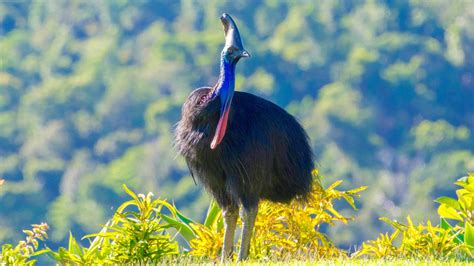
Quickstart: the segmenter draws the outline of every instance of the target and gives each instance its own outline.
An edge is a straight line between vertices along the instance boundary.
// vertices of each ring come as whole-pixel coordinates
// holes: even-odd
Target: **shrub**
[[[125,191],[133,198],[122,204],[117,210],[113,218],[107,222],[107,223],[99,233],[88,235],[83,238],[94,238],[89,247],[87,248],[80,246],[71,234],[68,249],[61,248],[56,252],[49,250],[52,258],[62,264],[145,264],[151,264],[156,263],[168,256],[178,254],[178,243],[167,233],[166,229],[171,228],[169,224],[163,221],[163,208],[166,208],[170,213],[175,214],[175,208],[166,201],[159,199],[152,199],[153,193],[146,195],[141,194],[137,195],[125,186],[124,187]]]
[[[473,250],[474,248],[474,226],[473,228],[474,220],[474,173],[469,173],[468,175],[459,179],[454,183],[462,188],[457,190],[456,189],[457,200],[449,197],[440,197],[435,201],[441,204],[438,209],[438,213],[441,218],[440,226],[449,231],[452,235],[456,235],[455,241],[458,243],[463,243],[468,246]],[[453,220],[457,222],[453,227],[447,220]]]
[[[410,259],[414,258],[423,259],[429,258],[434,259],[457,258],[460,257],[471,256],[468,246],[455,241],[457,234],[452,234],[450,231],[440,227],[439,225],[433,226],[430,221],[425,224],[414,225],[409,216],[407,219],[407,225],[384,218],[380,219],[391,225],[396,231],[389,235],[388,233],[380,234],[378,238],[374,240],[370,240],[362,244],[362,248],[352,256],[357,257],[366,256],[374,258],[406,258]]]
[[[363,244],[360,250],[354,254],[354,257],[366,256],[377,258],[387,257],[402,258],[431,258],[435,259],[458,258],[472,258],[474,247],[474,230],[473,226],[474,218],[474,172],[454,183],[462,187],[456,191],[457,199],[446,197],[441,197],[436,200],[440,205],[437,212],[440,216],[440,221],[439,225],[433,226],[429,220],[426,224],[420,224],[415,226],[409,216],[407,219],[408,223],[407,225],[385,218],[380,219],[390,224],[396,231],[390,235],[386,233],[381,235],[375,240],[370,240]],[[453,227],[447,220],[454,220],[458,222]]]

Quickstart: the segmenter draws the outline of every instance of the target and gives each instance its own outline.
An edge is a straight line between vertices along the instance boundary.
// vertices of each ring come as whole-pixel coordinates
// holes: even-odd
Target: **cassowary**
[[[182,108],[182,116],[176,128],[175,143],[179,153],[185,158],[192,176],[196,176],[221,207],[224,220],[225,232],[222,253],[222,261],[232,256],[234,234],[240,206],[243,224],[240,250],[238,256],[239,261],[247,258],[251,237],[260,199],[266,199],[275,202],[287,202],[298,196],[304,197],[310,190],[312,178],[313,161],[311,148],[308,143],[308,138],[304,130],[294,117],[278,106],[264,99],[248,93],[234,91],[236,63],[242,58],[250,56],[243,46],[236,24],[230,16],[224,13],[220,19],[223,25],[225,34],[225,45],[222,51],[220,61],[220,73],[218,81],[213,87],[202,87],[195,90],[189,95]]]

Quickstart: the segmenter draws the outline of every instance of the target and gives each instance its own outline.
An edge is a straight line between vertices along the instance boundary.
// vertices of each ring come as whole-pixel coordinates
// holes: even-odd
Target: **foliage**
[[[324,234],[319,231],[323,224],[334,225],[335,222],[347,223],[351,218],[343,217],[334,207],[334,201],[343,199],[355,209],[354,197],[358,197],[360,192],[367,188],[363,187],[345,191],[336,189],[343,181],[337,181],[324,190],[321,184],[317,169],[313,173],[314,180],[312,190],[305,200],[297,199],[288,204],[275,203],[264,201],[260,203],[250,250],[250,258],[259,259],[266,257],[277,258],[298,254],[312,254],[321,258],[327,257],[342,256],[345,252],[335,247],[332,241]],[[203,256],[215,259],[219,256],[223,238],[222,217],[215,215],[213,219],[205,219],[209,223],[202,225],[198,224],[193,226],[197,233],[197,238],[191,241],[192,250],[190,254],[194,256]],[[208,212],[208,217],[214,213],[217,207],[214,203]]]
[[[471,257],[472,253],[467,245],[456,241],[458,235],[437,225],[433,226],[430,221],[425,224],[414,225],[410,217],[407,217],[407,225],[384,218],[380,219],[390,224],[396,231],[389,235],[388,233],[380,234],[378,238],[374,240],[370,240],[362,244],[361,249],[355,253],[355,257],[365,256],[364,255],[375,258],[409,258],[424,259],[428,258],[433,259],[460,258]],[[399,245],[395,242],[399,240]]]
[[[197,223],[193,223],[191,226],[195,232],[196,236],[190,243],[191,250],[189,254],[195,257],[202,257],[215,259],[219,256],[223,243],[224,231],[223,220],[221,210],[213,199],[210,204],[203,224]]]
[[[217,258],[222,246],[223,236],[223,223],[220,209],[215,202],[211,201],[204,223],[198,223],[185,216],[178,210],[167,202],[159,199],[153,200],[151,192],[146,196],[142,194],[137,195],[125,186],[125,190],[132,199],[122,204],[117,210],[115,215],[103,228],[99,233],[87,235],[83,238],[94,238],[89,247],[82,247],[70,233],[68,249],[62,247],[56,252],[48,250],[51,257],[58,262],[63,264],[140,263],[154,263],[169,259],[171,255],[178,255],[178,243],[164,231],[173,227],[191,247],[190,256],[197,257]],[[320,226],[325,223],[333,225],[336,221],[345,223],[352,219],[342,216],[334,207],[334,201],[343,199],[356,210],[354,199],[365,187],[344,191],[335,189],[343,182],[339,181],[324,189],[319,180],[318,171],[314,170],[313,190],[306,200],[293,200],[289,205],[266,202],[261,202],[255,226],[255,232],[251,245],[251,258],[260,259],[264,257],[280,258],[294,254],[310,254],[320,257],[332,257],[343,256],[345,252],[335,247],[332,241],[325,235],[319,232]],[[128,210],[132,206],[136,207],[137,211]]]
[[[11,244],[3,244],[0,256],[0,265],[34,265],[36,261],[31,259],[31,258],[39,255],[46,252],[46,250],[38,250],[39,244],[39,240],[44,241],[49,237],[46,231],[50,228],[46,223],[39,224],[32,224],[32,230],[22,230],[27,236],[25,240],[21,240],[14,248]]]
[[[107,259],[105,258],[111,253],[109,245],[108,247],[109,242],[105,242],[101,243],[98,239],[93,241],[87,248],[80,245],[71,233],[69,235],[69,239],[67,248],[63,247],[59,247],[57,252],[53,251],[50,249],[45,249],[48,251],[48,255],[55,261],[64,265],[75,264],[89,264],[103,262]]]
[[[223,222],[220,209],[213,200],[210,205],[203,223],[198,223],[187,217],[176,208],[165,200],[153,199],[153,194],[136,194],[124,185],[124,189],[131,199],[119,206],[113,218],[108,221],[98,233],[87,235],[84,239],[92,239],[88,247],[84,247],[70,234],[67,248],[61,247],[55,252],[48,248],[38,250],[38,240],[44,241],[48,236],[45,231],[49,228],[47,224],[33,225],[33,230],[23,230],[27,236],[26,241],[20,241],[14,249],[10,244],[3,244],[0,263],[34,265],[36,261],[31,259],[45,253],[61,264],[140,264],[167,263],[208,263],[218,257],[222,245],[223,235]],[[253,239],[252,237],[250,262],[273,261],[292,263],[300,263],[312,258],[332,263],[348,259],[347,252],[336,247],[332,239],[319,230],[325,224],[333,225],[337,222],[346,223],[352,219],[342,215],[334,206],[337,200],[343,200],[356,210],[355,200],[366,187],[347,190],[336,189],[343,181],[338,181],[325,188],[320,184],[321,177],[316,169],[313,173],[314,180],[312,192],[304,200],[296,199],[288,204],[272,203],[265,201],[260,204]],[[441,223],[435,226],[429,221],[416,225],[407,216],[407,224],[384,218],[380,219],[396,230],[391,234],[380,234],[377,239],[365,242],[359,250],[352,255],[347,263],[356,264],[398,262],[402,260],[434,264],[472,259],[473,247],[470,243],[472,226],[469,219],[470,198],[472,191],[473,173],[455,182],[462,188],[457,191],[458,199],[439,198],[436,202],[449,205],[441,209],[452,208],[457,212],[467,214],[459,223],[452,227],[446,220],[453,216],[446,216],[444,211],[440,211]],[[184,239],[179,251],[177,239],[168,233],[173,229]],[[187,245],[191,246],[191,252],[187,251]]]
[[[474,174],[471,173],[454,183],[462,187],[456,191],[458,199],[444,196],[435,200],[440,204],[438,211],[440,218],[440,225],[433,226],[430,221],[425,224],[414,225],[410,217],[407,218],[408,226],[385,218],[380,219],[391,225],[396,231],[390,235],[388,233],[382,234],[375,240],[370,240],[362,245],[362,248],[354,255],[357,257],[365,255],[377,258],[387,257],[404,258],[428,258],[438,259],[442,258],[465,257],[472,258],[474,249],[474,232],[472,216],[474,212]],[[446,219],[455,220],[459,222],[453,227]],[[398,239],[400,243],[395,243]]]
[[[176,214],[174,207],[164,200],[158,199],[152,199],[153,194],[149,192],[146,196],[142,194],[137,195],[125,186],[125,190],[132,199],[122,204],[117,210],[114,216],[103,228],[99,233],[91,234],[84,237],[85,238],[95,237],[88,248],[81,247],[71,234],[70,236],[68,249],[61,248],[56,252],[50,252],[51,257],[62,264],[104,264],[151,264],[159,262],[165,257],[178,254],[178,243],[167,233],[166,229],[171,228],[170,224],[164,223],[162,211],[165,208],[174,215]]]
[[[456,190],[457,200],[446,196],[436,199],[436,202],[441,203],[438,208],[438,212],[441,218],[441,227],[451,232],[451,234],[456,235],[455,241],[458,243],[463,243],[471,248],[471,250],[474,250],[474,173],[469,173],[468,176],[459,179],[455,184],[463,188]],[[448,219],[457,221],[457,224],[453,227],[447,220]]]
[[[441,204],[438,208],[438,213],[442,218],[455,220],[462,224],[466,222],[474,225],[474,173],[469,173],[468,176],[459,179],[455,184],[463,188],[456,190],[457,199],[452,199],[454,198],[444,196],[437,199],[435,201]]]
[[[196,233],[197,237],[191,241],[191,248],[190,255],[197,257],[203,257],[216,260],[220,255],[221,250],[223,243],[224,232],[223,228],[218,229],[213,227],[207,227],[201,224],[196,224],[192,226]]]

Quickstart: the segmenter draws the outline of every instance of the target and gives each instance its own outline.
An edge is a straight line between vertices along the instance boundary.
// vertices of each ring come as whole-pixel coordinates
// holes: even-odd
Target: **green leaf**
[[[449,224],[450,223],[445,220],[447,219],[441,218],[440,218],[440,227],[445,230],[453,230],[453,227]]]
[[[73,236],[71,232],[70,231],[69,238],[68,251],[71,253],[76,254],[80,256],[83,256],[83,252],[81,248],[74,237]]]
[[[460,205],[458,201],[454,199],[449,197],[444,196],[436,199],[435,202],[442,204],[444,204],[457,210],[460,210]]]
[[[443,204],[439,206],[438,210],[438,214],[442,217],[448,219],[452,219],[456,220],[463,221],[462,217],[459,214],[455,209],[444,204]]]
[[[360,186],[360,187],[353,189],[347,191],[348,194],[357,194],[367,189],[369,187],[367,186]]]
[[[173,206],[175,209],[176,215],[181,221],[185,223],[189,226],[191,224],[195,224],[197,223],[190,218],[181,213],[181,211],[179,211],[173,204]]]
[[[136,205],[136,201],[134,200],[130,200],[128,201],[127,201],[121,204],[117,209],[116,213],[122,213],[124,209],[131,205]]]
[[[221,231],[224,227],[224,221],[221,217],[221,219],[217,219],[217,224],[216,228],[217,226],[217,231]],[[222,216],[217,216],[218,218]]]
[[[101,232],[97,233],[94,233],[83,236],[82,239],[85,239],[95,237],[108,238],[106,237],[111,238],[113,238],[116,234],[113,232]]]
[[[59,256],[59,252],[55,252],[48,248],[44,249],[50,251],[47,254],[49,257],[56,261],[60,261],[61,259],[60,254]]]
[[[389,224],[396,229],[397,229],[403,232],[407,230],[407,226],[400,223],[396,221],[393,221],[385,217],[382,217],[378,219],[382,221],[383,221]]]
[[[204,226],[211,228],[213,224],[215,224],[217,218],[218,218],[221,211],[218,205],[215,200],[211,200],[206,216],[204,223]]]
[[[193,239],[197,237],[193,229],[185,223],[177,220],[169,216],[165,215],[161,215],[164,221],[168,222],[167,223],[178,231],[188,243]]]
[[[51,252],[51,250],[49,249],[41,249],[43,250],[39,250],[35,252],[32,254],[31,253],[31,257],[40,255],[46,253]]]
[[[58,252],[60,259],[63,259],[68,257],[68,252],[64,247],[60,247],[58,251]]]
[[[455,243],[460,244],[464,243],[464,233],[462,234],[458,231],[455,240],[454,238]]]
[[[357,207],[355,206],[355,202],[353,197],[350,196],[345,194],[341,194],[341,195],[350,206],[355,210],[357,210]]]
[[[465,226],[464,240],[466,244],[472,247],[474,247],[474,228],[470,223],[466,221]]]
[[[455,230],[447,220],[443,218],[440,218],[440,228],[441,228],[450,232],[451,235],[456,235],[454,239],[454,242],[458,244],[462,244],[464,242],[464,238],[463,234],[460,234],[459,230]]]
[[[126,193],[131,196],[134,200],[138,202],[139,200],[137,195],[124,184],[122,186]]]
[[[329,191],[334,189],[338,186],[344,181],[342,180],[338,180],[336,181],[327,188],[326,190]]]

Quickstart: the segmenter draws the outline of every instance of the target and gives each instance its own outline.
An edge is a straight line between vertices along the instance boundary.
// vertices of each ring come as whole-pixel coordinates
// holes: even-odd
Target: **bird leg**
[[[248,257],[249,253],[250,243],[253,231],[253,229],[258,210],[258,205],[250,208],[243,208],[242,216],[242,220],[243,224],[241,240],[240,249],[237,261],[241,261],[246,259]]]
[[[238,216],[238,207],[234,206],[230,206],[223,209],[222,213],[224,221],[224,229],[225,231],[224,236],[224,240],[221,258],[221,263],[224,263],[226,259],[232,258],[233,248],[234,235],[235,233]]]

